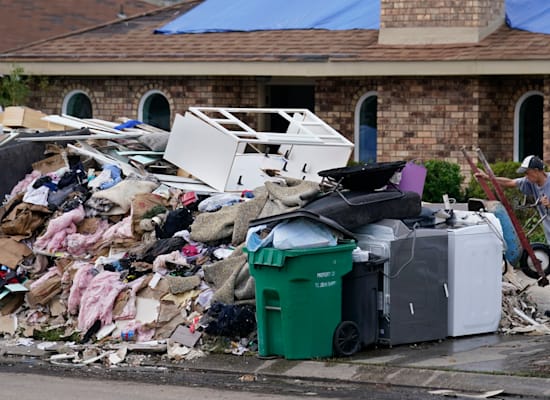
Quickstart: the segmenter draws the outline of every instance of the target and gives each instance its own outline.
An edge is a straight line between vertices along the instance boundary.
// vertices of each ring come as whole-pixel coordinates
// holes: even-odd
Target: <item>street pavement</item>
[[[481,394],[493,391],[503,391],[496,398],[519,396],[525,398],[550,398],[550,334],[542,334],[536,335],[524,333],[511,335],[494,333],[466,336],[424,343],[371,348],[366,348],[350,357],[307,360],[287,360],[283,358],[262,358],[250,353],[242,355],[224,354],[211,354],[189,360],[175,362],[159,357],[142,368],[156,367],[176,371],[194,371],[234,374],[236,378],[249,377],[253,380],[272,377],[325,382],[380,384],[413,387],[427,390],[446,390],[469,394]],[[25,346],[14,345],[12,341],[0,339],[0,364],[3,370],[18,363],[30,365],[29,360],[38,359],[47,364],[52,353],[37,343]],[[550,308],[550,287],[541,288],[535,284],[526,289],[535,297],[541,313]],[[517,278],[527,283],[533,283],[518,271]],[[125,368],[122,362],[117,368]]]
[[[479,394],[491,391],[503,391],[502,395],[541,398],[550,398],[550,335],[532,336],[524,334],[515,335],[483,334],[412,345],[365,349],[351,357],[313,360],[286,360],[282,358],[265,359],[252,355],[212,354],[187,361],[173,362],[160,359],[142,368],[155,367],[180,371],[222,372],[226,374],[234,374],[236,378],[251,377],[255,380],[272,377],[325,382],[383,384],[420,388],[429,391],[437,389]],[[0,363],[4,370],[19,363],[31,366],[30,359],[48,360],[51,353],[40,349],[37,342],[30,346],[18,346],[8,345],[7,341],[0,341]]]

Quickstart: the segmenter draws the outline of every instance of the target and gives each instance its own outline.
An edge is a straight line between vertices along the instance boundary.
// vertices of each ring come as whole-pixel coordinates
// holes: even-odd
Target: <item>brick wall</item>
[[[354,139],[355,120],[354,120],[355,108],[359,100],[365,93],[377,90],[378,80],[376,79],[356,78],[354,79],[331,78],[317,80],[315,90],[315,110],[317,115],[353,143]]]
[[[64,78],[55,78],[49,80],[46,97],[39,97],[38,90],[35,96],[31,98],[30,105],[48,114],[57,114],[61,113],[63,98],[73,90],[82,90],[88,94],[92,102],[94,117],[101,119],[114,120],[119,117],[137,118],[140,99],[150,90],[159,90],[165,95],[170,105],[173,120],[175,113],[183,114],[189,106],[212,106],[225,107],[239,105],[243,107],[256,107],[258,103],[258,94],[256,81],[252,78],[181,78],[151,79],[141,78],[133,79],[111,78],[100,79]]]
[[[378,161],[390,161],[404,159],[443,159],[460,164],[465,174],[470,172],[462,154],[461,147],[481,147],[489,161],[512,160],[513,154],[514,109],[520,97],[528,91],[535,90],[543,92],[545,96],[544,110],[545,154],[548,163],[550,154],[550,81],[541,79],[519,79],[514,77],[482,78],[356,78],[325,78],[317,80],[315,85],[315,113],[349,140],[354,141],[355,109],[360,98],[367,92],[376,91],[378,95]],[[253,78],[241,78],[113,79],[86,79],[58,78],[50,80],[46,97],[35,97],[29,105],[48,114],[60,114],[64,95],[73,90],[84,90],[91,96],[95,118],[114,120],[119,117],[137,118],[140,98],[150,90],[160,90],[167,96],[172,112],[172,119],[178,113],[183,114],[189,106],[259,107],[258,82]]]
[[[521,79],[509,77],[507,78],[488,78],[481,81],[480,88],[480,106],[479,145],[490,162],[513,160],[514,130],[514,113],[517,102],[524,94],[530,91],[544,91],[544,83],[542,79]],[[548,116],[543,118],[547,125]],[[548,127],[546,126],[543,131],[548,133]],[[548,150],[544,150],[544,154],[549,154]]]
[[[380,160],[399,159],[442,159],[460,164],[464,171],[467,165],[461,151],[462,146],[470,148],[478,142],[478,85],[476,80],[463,78],[448,79],[406,78],[384,79],[379,86],[378,123],[379,136],[378,155]]]
[[[504,0],[381,0],[381,28],[427,27],[484,27],[501,15],[504,9]]]

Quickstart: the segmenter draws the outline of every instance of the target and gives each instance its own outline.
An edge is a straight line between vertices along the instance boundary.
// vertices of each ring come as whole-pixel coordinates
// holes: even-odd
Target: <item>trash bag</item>
[[[157,238],[161,239],[168,238],[172,237],[176,232],[188,229],[193,222],[193,216],[190,210],[185,207],[181,207],[171,211],[167,214],[166,220],[162,226],[155,225],[155,231]]]
[[[273,230],[273,247],[281,250],[292,249],[300,249],[320,247],[333,246],[337,246],[337,238],[329,227],[321,223],[303,218],[297,218],[297,219],[286,221],[277,225]]]
[[[255,307],[249,304],[237,305],[227,305],[216,301],[208,310],[204,316],[206,318],[204,332],[211,335],[230,337],[246,337],[256,329]]]

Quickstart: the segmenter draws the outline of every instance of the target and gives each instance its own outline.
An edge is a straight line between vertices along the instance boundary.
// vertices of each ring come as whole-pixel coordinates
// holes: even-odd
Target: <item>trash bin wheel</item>
[[[546,275],[550,274],[550,249],[548,245],[544,243],[532,243],[531,246],[535,255],[540,262],[541,263],[541,267]],[[540,276],[527,252],[524,250],[521,257],[520,262],[520,266],[523,272],[529,277],[537,280]]]
[[[338,324],[335,330],[333,338],[333,343],[335,354],[338,356],[350,356],[359,351],[361,347],[361,335],[359,327],[354,321],[343,321]]]

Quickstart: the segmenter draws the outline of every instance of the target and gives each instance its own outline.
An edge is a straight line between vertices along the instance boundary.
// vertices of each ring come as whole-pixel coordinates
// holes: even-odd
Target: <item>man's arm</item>
[[[495,177],[495,181],[501,186],[505,188],[517,188],[515,179],[504,177]],[[489,179],[488,175],[483,171],[479,171],[475,173],[475,176],[478,177],[485,179]]]

